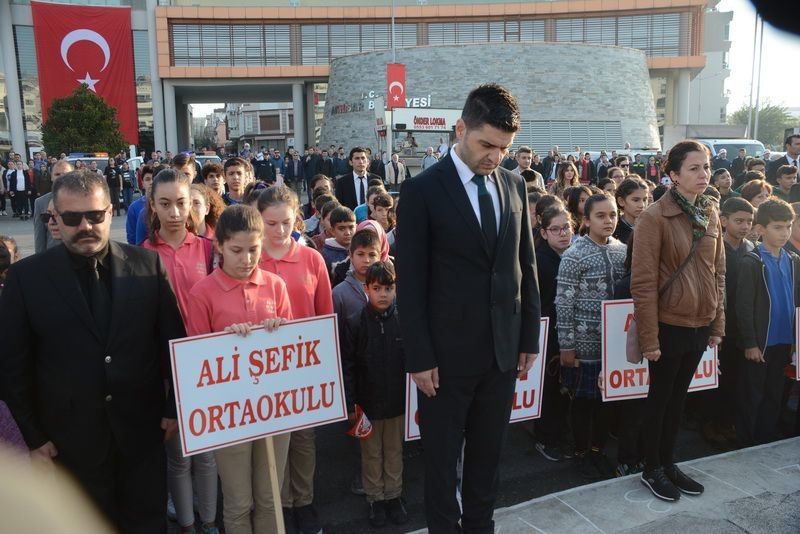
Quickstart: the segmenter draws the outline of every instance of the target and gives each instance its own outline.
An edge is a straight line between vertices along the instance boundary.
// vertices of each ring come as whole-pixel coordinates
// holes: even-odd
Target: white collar
[[[475,174],[459,157],[456,149],[457,143],[449,150],[461,182],[465,185],[470,182]],[[488,177],[490,181],[494,182],[495,180],[494,171]]]

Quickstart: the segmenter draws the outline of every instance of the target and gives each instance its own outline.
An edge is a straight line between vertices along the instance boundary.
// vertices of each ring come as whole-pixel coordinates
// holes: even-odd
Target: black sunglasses
[[[64,212],[59,214],[63,223],[67,226],[74,227],[79,226],[84,218],[91,224],[99,224],[104,222],[108,207],[104,210],[94,210],[82,212]]]
[[[53,216],[51,213],[41,213],[40,216],[40,221],[44,224],[48,224]]]

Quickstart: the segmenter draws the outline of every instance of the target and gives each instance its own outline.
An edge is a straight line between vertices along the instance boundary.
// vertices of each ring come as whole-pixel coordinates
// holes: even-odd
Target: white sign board
[[[517,379],[515,389],[510,418],[511,423],[539,418],[541,414],[541,403],[544,373],[544,362],[546,358],[546,353],[549,318],[544,316],[540,322],[539,355],[529,372]],[[410,375],[407,373],[405,427],[405,437],[407,441],[419,439],[420,437],[417,388]]]
[[[273,435],[343,420],[346,416],[336,316],[332,314],[288,322],[272,332],[266,332],[262,327],[254,328],[250,335],[243,337],[230,333],[214,333],[170,341],[171,361],[183,455],[191,455]]]
[[[411,108],[394,108],[392,121],[393,129],[396,129],[396,124],[405,124],[405,130],[415,131],[451,132],[457,121],[461,116],[462,110],[458,109]]]
[[[604,301],[602,309],[603,332],[602,351],[603,402],[647,397],[649,386],[648,364],[646,360],[639,364],[629,363],[626,358],[626,345],[627,333],[634,311],[632,299]],[[718,388],[717,358],[716,348],[709,348],[704,352],[689,388],[689,392]]]

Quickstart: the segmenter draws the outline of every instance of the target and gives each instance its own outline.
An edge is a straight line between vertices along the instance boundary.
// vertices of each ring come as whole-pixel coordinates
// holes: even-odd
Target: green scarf
[[[693,234],[693,241],[697,241],[705,235],[710,220],[710,216],[714,207],[708,196],[702,194],[698,195],[696,202],[692,204],[673,187],[670,190],[671,195],[683,212],[688,216],[692,226]]]

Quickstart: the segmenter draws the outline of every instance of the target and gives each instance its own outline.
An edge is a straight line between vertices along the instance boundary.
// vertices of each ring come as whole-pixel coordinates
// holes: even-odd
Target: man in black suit
[[[294,152],[292,158],[286,166],[284,177],[284,183],[290,186],[301,187],[304,180],[304,163],[300,158],[299,153]]]
[[[774,185],[776,184],[777,174],[777,170],[784,165],[792,165],[796,167],[800,167],[800,135],[795,134],[790,136],[786,137],[784,147],[786,154],[780,158],[772,161],[767,162],[768,166],[766,175],[769,182]]]
[[[535,260],[524,179],[499,167],[520,126],[517,101],[504,87],[490,83],[470,92],[455,131],[458,142],[438,164],[403,183],[397,223],[403,230],[398,242],[398,305],[404,310],[401,319],[408,368],[419,390],[420,429],[425,453],[425,502],[427,526],[432,534],[459,532],[493,532],[493,509],[498,487],[498,464],[511,409],[516,378],[530,368],[538,352],[540,309]],[[463,512],[456,501],[456,466],[463,440],[465,444],[461,492]]]
[[[367,149],[363,147],[353,147],[350,152],[350,163],[352,167],[352,172],[338,176],[335,183],[335,196],[341,204],[348,207],[353,211],[357,206],[366,203],[366,195],[369,185],[369,179],[376,179],[381,180],[380,176],[368,172],[369,160]]]
[[[59,464],[73,475],[110,521],[120,532],[145,534],[166,532],[166,472],[163,442],[177,432],[175,400],[165,387],[169,365],[169,339],[186,336],[177,303],[158,255],[142,248],[109,241],[112,207],[105,178],[88,170],[67,173],[54,184],[53,198],[63,244],[20,261],[10,269],[0,304],[0,322],[5,332],[14,332],[0,351],[0,377],[3,395],[36,461]]]

